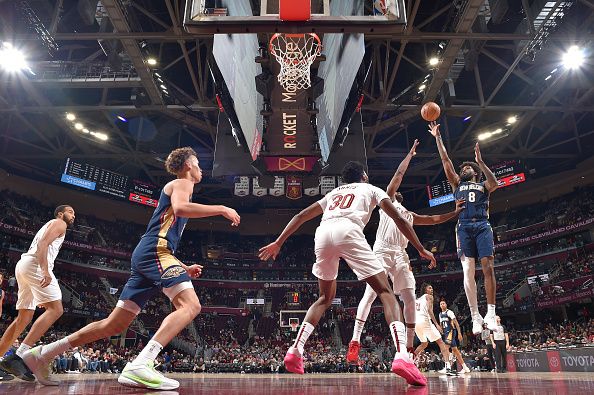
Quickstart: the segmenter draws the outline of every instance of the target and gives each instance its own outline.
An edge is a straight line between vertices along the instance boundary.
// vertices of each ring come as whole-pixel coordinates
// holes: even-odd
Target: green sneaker
[[[163,390],[173,390],[179,388],[179,382],[175,380],[166,377],[154,369],[154,362],[150,361],[143,365],[131,362],[127,363],[121,374],[118,378],[118,382],[123,385],[127,386]]]

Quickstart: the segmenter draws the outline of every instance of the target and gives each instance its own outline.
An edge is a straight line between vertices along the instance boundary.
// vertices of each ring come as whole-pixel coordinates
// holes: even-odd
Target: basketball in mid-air
[[[422,106],[421,111],[421,115],[424,120],[430,122],[434,121],[438,119],[440,115],[440,108],[436,103],[432,102],[427,102]]]

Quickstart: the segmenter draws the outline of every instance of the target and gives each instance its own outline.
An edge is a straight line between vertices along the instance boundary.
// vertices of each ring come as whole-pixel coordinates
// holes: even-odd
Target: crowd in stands
[[[278,327],[280,309],[305,309],[318,298],[317,288],[309,282],[288,287],[251,289],[233,288],[195,287],[202,305],[206,307],[219,306],[239,308],[245,298],[264,298],[269,305],[269,314],[255,308],[243,316],[201,314],[194,322],[198,338],[188,328],[177,337],[198,350],[192,354],[170,346],[159,358],[158,368],[164,371],[195,372],[283,372],[282,359],[294,336],[292,332],[281,331]],[[290,238],[283,248],[283,253],[276,262],[259,262],[255,257],[258,248],[272,240],[272,236],[241,236],[237,234],[209,233],[188,230],[189,235],[180,244],[180,257],[205,264],[204,278],[222,280],[302,281],[314,279],[310,272],[314,258],[312,236],[303,235]],[[381,309],[375,306],[362,337],[361,365],[347,365],[344,356],[352,333],[355,311],[364,289],[363,284],[339,285],[336,297],[341,299],[341,306],[332,307],[307,343],[305,372],[381,372],[389,370],[391,343]],[[529,299],[542,298],[559,292],[558,283],[593,274],[594,255],[584,247],[590,242],[590,236],[584,231],[548,239],[520,247],[496,252],[496,263],[517,262],[496,268],[499,301],[528,276],[554,273],[546,283],[538,283]],[[589,187],[578,192],[535,205],[512,210],[494,217],[494,225],[505,226],[498,231],[498,239],[502,241],[524,237],[594,216],[594,187]],[[564,346],[594,344],[594,321],[586,308],[578,319],[560,323],[554,320],[540,321],[528,328],[510,322],[508,326],[513,352]],[[55,360],[55,372],[118,372],[137,354],[146,338],[144,333],[134,345],[120,346],[105,340],[62,355]],[[106,246],[130,253],[143,231],[145,226],[119,220],[115,223],[77,213],[76,227],[66,238],[94,245]],[[25,228],[35,233],[52,216],[52,209],[37,200],[0,190],[0,222]],[[64,300],[65,307],[91,306],[96,314],[106,314],[114,307],[99,290],[107,291],[99,278],[61,269],[56,275],[73,293],[74,297]],[[4,330],[14,310],[17,289],[14,275],[15,255],[29,248],[30,238],[0,232],[0,269],[5,275],[5,283],[0,285],[5,291],[3,315],[0,330]],[[129,270],[129,260],[63,247],[58,260],[123,271]],[[455,281],[445,276],[432,282],[438,301],[443,296],[463,324],[468,315],[461,279]],[[149,334],[171,309],[171,303],[162,295],[146,304],[139,316]],[[465,335],[464,355],[474,368],[490,370],[490,358],[480,338]],[[453,252],[453,223],[420,231],[423,240],[432,241],[441,252]],[[439,261],[438,270],[430,271],[425,263],[414,262],[414,271],[418,274],[460,271],[458,260]],[[441,368],[443,362],[437,350],[429,350],[420,360],[422,368],[428,370]],[[54,340],[78,328],[67,327],[50,330],[45,340]],[[288,290],[300,293],[299,307],[292,306],[285,296]],[[342,262],[339,279],[355,280],[354,274]],[[108,276],[112,286],[120,292],[124,280]],[[479,286],[479,300],[484,300],[484,290]]]

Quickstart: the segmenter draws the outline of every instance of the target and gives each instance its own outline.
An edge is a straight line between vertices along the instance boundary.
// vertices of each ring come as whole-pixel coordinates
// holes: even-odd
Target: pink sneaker
[[[399,358],[393,360],[392,367],[392,372],[400,376],[405,379],[408,384],[412,385],[421,386],[427,386],[427,381],[424,375],[422,375],[415,364],[404,359]]]
[[[290,372],[298,374],[304,374],[303,361],[303,357],[289,352],[287,352],[284,361],[285,368]]]

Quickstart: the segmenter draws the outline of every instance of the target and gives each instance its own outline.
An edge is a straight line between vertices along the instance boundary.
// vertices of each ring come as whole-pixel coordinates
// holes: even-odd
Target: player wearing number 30
[[[483,320],[491,331],[496,325],[495,313],[496,293],[496,282],[494,272],[494,245],[492,228],[488,220],[489,216],[489,195],[498,188],[497,179],[483,161],[478,142],[475,146],[475,162],[464,162],[460,167],[460,174],[456,174],[452,163],[448,155],[440,135],[439,125],[432,121],[429,131],[435,138],[446,176],[454,191],[454,198],[466,200],[466,209],[460,214],[456,230],[458,255],[461,260],[464,274],[464,286],[470,309],[473,323],[473,333],[478,334],[482,332],[483,319],[478,310],[477,291],[475,277],[475,259],[479,259],[483,270],[487,302],[487,313]],[[480,183],[481,173],[485,174],[486,181]]]
[[[360,280],[368,283],[379,297],[383,305],[384,313],[397,352],[392,363],[392,371],[404,378],[409,384],[426,385],[426,380],[407,353],[405,327],[400,320],[399,307],[388,282],[388,278],[382,263],[374,253],[364,237],[363,230],[376,206],[380,206],[385,213],[391,218],[407,240],[419,251],[421,257],[435,263],[433,255],[422,246],[410,223],[406,221],[383,190],[369,184],[367,175],[362,164],[357,162],[348,162],[342,172],[342,178],[347,184],[334,189],[322,199],[303,210],[290,221],[276,241],[260,249],[260,258],[266,260],[277,256],[283,243],[292,234],[305,222],[322,215],[322,219],[315,235],[315,249],[316,259],[312,272],[319,280],[319,298],[309,309],[299,330],[294,344],[288,351],[284,360],[287,371],[303,374],[303,355],[305,343],[324,313],[331,304],[336,294],[336,280],[338,273],[339,259],[343,258]]]

